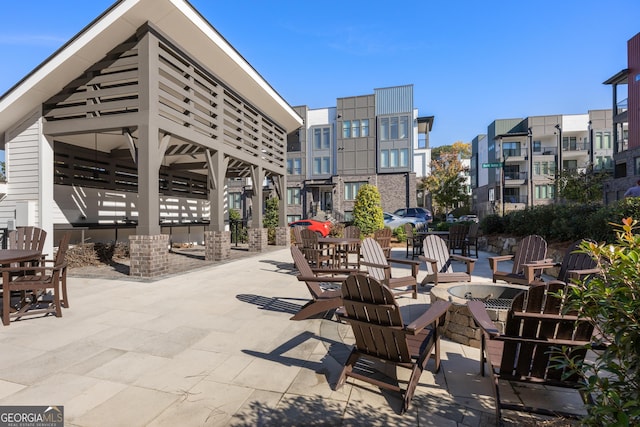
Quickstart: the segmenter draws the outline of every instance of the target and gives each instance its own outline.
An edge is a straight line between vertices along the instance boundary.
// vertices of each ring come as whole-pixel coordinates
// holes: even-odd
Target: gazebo
[[[249,178],[255,188],[250,199],[254,207],[249,232],[250,251],[261,251],[267,243],[266,231],[262,226],[263,191],[256,191],[268,179],[280,199],[277,244],[288,244],[289,235],[286,225],[286,135],[302,126],[302,120],[286,102],[228,42],[187,2],[182,0],[119,0],[0,98],[0,138],[6,151],[7,193],[0,205],[0,224],[27,222],[50,231],[47,244],[52,252],[54,225],[104,224],[107,194],[127,206],[126,220],[135,224],[135,234],[129,236],[132,276],[153,277],[167,273],[169,236],[161,232],[161,211],[170,203],[182,204],[208,218],[205,235],[206,259],[219,260],[229,257],[230,235],[225,223],[227,208],[225,183],[234,178]]]

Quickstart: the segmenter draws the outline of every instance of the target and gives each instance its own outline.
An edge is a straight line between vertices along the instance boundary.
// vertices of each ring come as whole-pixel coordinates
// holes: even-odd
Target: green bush
[[[404,229],[404,226],[400,226],[393,230],[393,234],[399,242],[405,242],[407,238],[407,236]]]
[[[272,197],[266,200],[266,204],[265,211],[263,219],[263,227],[268,229],[268,244],[275,244],[275,230],[278,225],[279,217],[279,199],[276,197]]]
[[[504,232],[504,222],[502,217],[496,214],[492,214],[485,217],[480,221],[480,227],[485,234],[499,234]]]
[[[341,223],[335,223],[330,226],[329,236],[332,237],[343,237],[344,235],[344,231],[345,225]]]
[[[593,404],[587,405],[588,416],[583,420],[585,424],[598,426],[611,425],[621,426],[640,425],[640,340],[640,271],[638,267],[640,259],[640,235],[634,233],[638,223],[630,218],[621,220],[622,225],[616,225],[616,243],[609,244],[584,243],[580,249],[596,259],[603,274],[585,279],[569,290],[566,311],[577,310],[580,316],[591,321],[601,337],[606,337],[605,350],[595,350],[596,360],[587,359],[580,363],[571,358],[566,349],[558,349],[553,359],[557,366],[568,369],[567,375],[578,374],[585,380],[585,390],[591,394],[594,400]],[[590,344],[585,346],[586,350],[594,348]]]
[[[361,186],[357,194],[352,213],[353,217],[353,224],[359,227],[363,236],[367,236],[384,227],[384,222],[383,211],[381,205],[381,198],[377,187],[369,184],[366,184]]]

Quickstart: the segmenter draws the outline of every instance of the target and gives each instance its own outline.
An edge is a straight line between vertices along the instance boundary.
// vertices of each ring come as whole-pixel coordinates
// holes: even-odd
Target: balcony
[[[504,183],[505,187],[514,187],[518,186],[523,185],[527,182],[527,172],[512,172],[506,171],[504,177]]]

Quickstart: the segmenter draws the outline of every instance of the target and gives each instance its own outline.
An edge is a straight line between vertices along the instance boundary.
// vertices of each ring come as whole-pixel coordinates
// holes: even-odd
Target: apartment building
[[[612,107],[614,128],[613,137],[614,152],[613,157],[615,166],[613,178],[605,186],[605,203],[609,203],[623,198],[624,192],[640,178],[640,32],[627,41],[627,55],[628,67],[615,74],[602,84],[612,85],[613,99]]]
[[[612,110],[591,110],[586,114],[533,116],[525,118],[503,119],[494,120],[488,127],[487,134],[478,135],[472,142],[472,159],[470,169],[472,188],[472,210],[483,216],[494,213],[503,214],[526,207],[553,203],[557,198],[555,191],[555,179],[561,171],[585,171],[591,164],[594,170],[613,171],[613,129]]]
[[[365,184],[374,184],[379,190],[384,211],[393,211],[402,207],[417,206],[417,180],[428,172],[427,167],[430,162],[430,152],[428,136],[433,124],[433,117],[419,117],[413,101],[413,84],[376,89],[370,94],[337,98],[335,107],[312,109],[307,106],[299,106],[293,108],[303,119],[305,125],[288,136],[287,149],[287,221],[305,218],[333,218],[339,221],[350,221],[358,189]]]

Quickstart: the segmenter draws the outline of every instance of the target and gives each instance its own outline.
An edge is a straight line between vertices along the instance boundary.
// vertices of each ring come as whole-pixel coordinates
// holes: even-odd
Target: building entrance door
[[[321,204],[321,209],[326,212],[331,212],[332,208],[332,191],[322,191]]]

